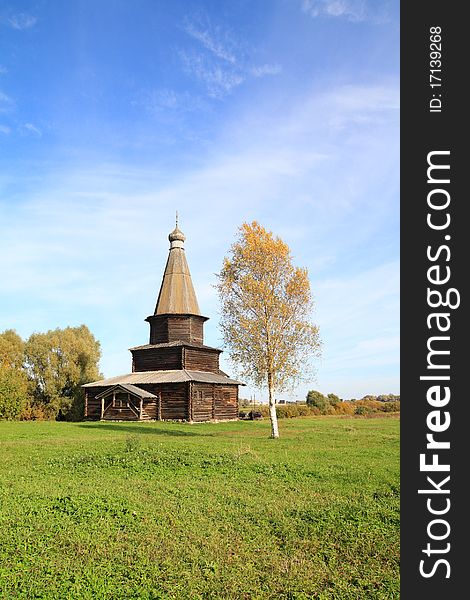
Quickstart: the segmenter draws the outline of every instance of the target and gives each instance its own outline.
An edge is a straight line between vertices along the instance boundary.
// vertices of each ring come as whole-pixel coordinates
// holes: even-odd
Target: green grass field
[[[236,422],[223,424],[0,422],[0,598],[89,599],[223,598],[344,599],[348,600],[399,598],[399,420],[394,417],[369,419],[359,418],[315,417],[280,421],[281,440],[269,440],[269,422]]]

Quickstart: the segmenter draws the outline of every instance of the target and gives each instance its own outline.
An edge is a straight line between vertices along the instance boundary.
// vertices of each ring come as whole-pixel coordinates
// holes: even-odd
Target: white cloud
[[[232,31],[225,29],[212,23],[208,16],[204,18],[199,16],[196,22],[186,19],[185,28],[186,33],[198,43],[198,50],[181,49],[179,54],[187,73],[193,75],[206,85],[208,96],[212,98],[221,99],[228,95],[250,77],[258,78],[280,74],[282,70],[281,65],[275,64],[251,65],[248,56],[251,50],[242,40],[236,38]]]
[[[14,101],[8,95],[0,91],[0,102],[7,103],[11,103]]]
[[[164,88],[160,89],[146,90],[138,93],[131,104],[141,106],[148,112],[154,115],[158,115],[164,112],[168,112],[178,114],[191,112],[206,108],[207,102],[203,98],[184,92],[177,92],[171,89]]]
[[[325,341],[319,373],[319,383],[328,391],[334,391],[345,397],[360,396],[369,393],[398,392],[399,344],[399,261],[395,260],[380,264],[372,268],[359,270],[352,268],[352,273],[346,276],[318,280],[314,287],[316,302],[316,318]],[[362,380],[361,391],[351,392],[354,387],[353,379]],[[389,383],[385,385],[384,381],[395,378],[393,386]]]
[[[198,53],[188,52],[181,50],[180,55],[186,70],[189,74],[193,74],[198,79],[206,85],[208,95],[213,98],[220,99],[231,93],[233,89],[239,86],[245,79],[244,75],[240,72],[235,70],[230,70],[219,64]]]
[[[250,73],[255,77],[263,77],[269,75],[276,75],[281,73],[282,69],[281,65],[277,64],[263,64],[265,65],[250,67]]]
[[[389,310],[392,304],[398,300],[399,284],[399,262],[395,261],[384,263],[370,269],[364,269],[359,272],[355,269],[347,276],[323,279],[317,282],[316,290],[317,302],[317,310],[324,326],[329,327],[341,327],[342,334],[357,327],[361,321],[365,332],[372,329],[377,333],[373,319],[382,319],[383,313],[371,310],[375,307],[380,306],[382,311]],[[368,350],[370,345],[360,346],[360,350]],[[399,314],[393,314],[395,324]]]
[[[42,135],[42,131],[37,127],[31,123],[25,123],[20,126],[20,132],[25,135],[32,135],[37,137],[41,137]]]
[[[26,13],[18,13],[13,15],[7,19],[7,23],[13,28],[19,30],[23,30],[28,29],[34,26],[37,21],[36,17]]]
[[[162,90],[157,90],[153,91],[148,94],[146,99],[147,109],[157,110],[162,108],[167,109],[175,109],[181,106],[184,97],[182,94],[178,94],[172,90],[164,89]]]
[[[370,85],[366,87],[363,85],[345,85],[325,94],[324,98],[325,104],[331,104],[335,110],[349,114],[353,112],[357,114],[372,113],[399,109],[399,91],[398,86],[383,84],[381,85]]]
[[[400,340],[399,336],[392,335],[388,337],[381,337],[370,339],[364,340],[360,342],[356,345],[356,350],[359,352],[367,352],[371,355],[376,355],[379,353],[391,351],[398,353]],[[396,290],[398,293],[398,285]]]
[[[226,32],[222,33],[218,27],[213,34],[206,25],[205,29],[198,28],[195,23],[193,23],[187,20],[185,30],[189,35],[198,41],[209,51],[218,58],[233,64],[237,63],[236,51],[234,42]],[[225,42],[224,42],[216,38],[222,36],[225,38]]]
[[[302,10],[306,13],[313,17],[325,16],[330,17],[342,17],[352,21],[363,21],[367,19],[366,3],[362,0],[303,0],[302,5]]]
[[[11,132],[11,129],[7,126],[0,124],[0,133],[7,135],[8,134]]]
[[[13,108],[15,103],[13,99],[5,93],[0,90],[0,113],[6,113],[10,112]]]

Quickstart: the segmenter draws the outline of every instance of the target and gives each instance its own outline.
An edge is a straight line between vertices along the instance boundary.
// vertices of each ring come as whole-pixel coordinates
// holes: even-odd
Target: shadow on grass
[[[210,437],[214,434],[191,431],[184,431],[167,428],[157,428],[145,426],[138,424],[109,423],[97,422],[95,423],[81,423],[77,425],[82,428],[93,429],[104,429],[116,432],[140,433],[165,436],[188,437]]]

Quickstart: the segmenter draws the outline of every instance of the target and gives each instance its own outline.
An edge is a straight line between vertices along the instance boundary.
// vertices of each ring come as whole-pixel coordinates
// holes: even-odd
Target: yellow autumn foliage
[[[241,375],[251,380],[258,386],[267,385],[271,397],[275,390],[281,390],[302,377],[309,370],[310,358],[319,355],[321,346],[318,327],[310,322],[313,305],[307,269],[294,266],[290,250],[287,244],[255,222],[243,223],[239,230],[237,239],[232,245],[219,274],[218,290],[222,309],[221,326],[225,344]]]

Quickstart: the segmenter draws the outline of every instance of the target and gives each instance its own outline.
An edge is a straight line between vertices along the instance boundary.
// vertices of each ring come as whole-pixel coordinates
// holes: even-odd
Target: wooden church
[[[201,315],[185,254],[184,245],[185,237],[178,227],[178,221],[174,230],[169,234],[170,250],[154,314],[146,318],[150,326],[150,338],[148,344],[131,348],[132,358],[132,373],[85,384],[85,418],[92,420],[120,420],[131,421],[154,420],[180,420],[195,421],[230,420],[238,418],[238,386],[243,384],[229,377],[219,369],[219,358],[221,350],[203,344],[203,327],[208,318]]]

